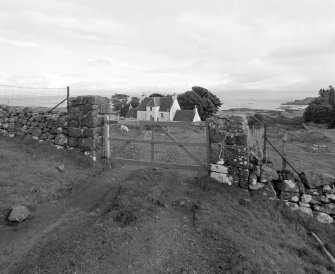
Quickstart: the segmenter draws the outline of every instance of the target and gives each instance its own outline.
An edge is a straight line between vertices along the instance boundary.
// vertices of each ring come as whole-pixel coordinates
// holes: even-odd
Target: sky
[[[261,90],[291,92],[305,91],[307,95],[316,94],[319,89],[334,85],[335,59],[335,0],[147,0],[6,0],[0,0],[0,84],[4,84],[37,87],[63,87],[70,86],[71,90],[80,93],[103,90],[114,91],[174,91],[178,93],[188,90],[193,86],[202,86],[217,92],[237,90]]]

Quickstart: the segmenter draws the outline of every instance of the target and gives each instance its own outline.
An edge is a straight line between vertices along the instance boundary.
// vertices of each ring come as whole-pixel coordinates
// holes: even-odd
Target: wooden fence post
[[[154,148],[155,134],[155,125],[153,125],[151,129],[152,129],[152,136],[151,151],[151,162],[154,163],[155,147]]]
[[[267,163],[267,125],[268,124],[264,123],[264,142],[263,151],[264,163]]]
[[[284,136],[282,138],[282,153],[284,157],[282,157],[282,170],[286,169],[286,165],[287,151],[287,141],[288,137],[287,135],[287,131],[285,131]]]
[[[206,126],[206,135],[207,151],[207,168],[208,172],[210,171],[211,149],[210,136],[210,132],[209,123],[207,123]]]
[[[109,122],[109,117],[110,116],[106,115],[104,117],[104,152],[106,159],[107,163],[109,163],[110,159],[110,149],[109,132],[109,125],[108,120]]]

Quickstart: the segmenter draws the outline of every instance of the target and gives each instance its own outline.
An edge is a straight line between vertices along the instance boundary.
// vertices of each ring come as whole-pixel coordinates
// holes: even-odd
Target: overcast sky
[[[217,90],[246,89],[287,90],[301,90],[314,91],[335,83],[335,0],[329,0],[171,0],[53,0],[0,0],[0,83],[47,87],[60,87],[68,85],[77,89],[152,89],[184,91],[195,85],[199,85]]]

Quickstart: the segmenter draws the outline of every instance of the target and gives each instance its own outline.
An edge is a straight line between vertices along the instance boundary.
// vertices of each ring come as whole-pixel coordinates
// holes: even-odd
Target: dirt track
[[[204,273],[207,267],[199,259],[197,255],[200,251],[194,247],[198,241],[194,228],[194,219],[191,207],[187,208],[189,201],[182,205],[173,203],[175,200],[184,199],[187,186],[186,180],[189,176],[193,177],[197,174],[183,171],[179,172],[159,171],[151,169],[134,168],[131,170],[117,166],[101,178],[97,178],[78,192],[54,204],[41,205],[34,214],[34,218],[22,223],[18,226],[7,227],[1,237],[0,249],[4,251],[1,260],[1,268],[4,273],[58,273],[62,272],[75,273],[150,273],[169,272],[173,273],[194,270]]]

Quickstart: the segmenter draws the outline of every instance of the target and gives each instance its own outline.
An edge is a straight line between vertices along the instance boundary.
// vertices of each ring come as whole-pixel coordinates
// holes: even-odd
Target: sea
[[[217,91],[212,93],[218,96],[223,104],[220,110],[225,110],[237,108],[259,109],[266,110],[280,110],[281,104],[287,102],[303,99],[307,97],[316,97],[318,92],[293,91],[276,91],[254,90],[244,90],[238,91],[239,90],[229,91]],[[38,96],[26,94],[22,96],[6,94],[6,96],[0,96],[0,104],[5,104],[13,106],[44,107],[52,108],[66,98],[66,95],[58,96]],[[303,108],[307,106],[292,106],[292,108]],[[62,102],[61,107],[66,107],[66,102]],[[110,94],[102,94],[100,95],[110,97],[112,93]],[[130,96],[137,96],[135,94]]]
[[[275,91],[253,90],[244,90],[242,91],[227,91],[217,92],[216,94],[220,99],[223,104],[221,108],[223,110],[238,108],[258,109],[267,110],[280,110],[282,104],[287,102],[291,102],[295,100],[301,100],[307,97],[317,97],[317,92],[295,91]],[[306,107],[306,105],[286,105],[291,108],[301,109]]]

